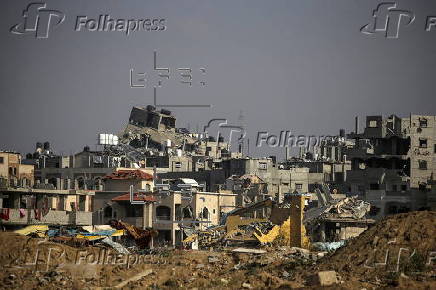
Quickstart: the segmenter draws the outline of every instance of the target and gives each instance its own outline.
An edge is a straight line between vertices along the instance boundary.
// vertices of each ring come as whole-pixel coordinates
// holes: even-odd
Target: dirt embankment
[[[352,240],[344,247],[339,249],[332,255],[321,260],[312,270],[336,270],[345,281],[359,281],[374,286],[393,286],[407,288],[413,287],[424,288],[432,286],[435,290],[436,281],[436,212],[423,211],[395,215],[386,218],[373,226],[358,237]]]

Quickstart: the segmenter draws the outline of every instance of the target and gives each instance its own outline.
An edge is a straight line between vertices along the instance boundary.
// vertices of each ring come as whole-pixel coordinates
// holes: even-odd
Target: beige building
[[[151,193],[154,189],[154,184],[152,170],[142,169],[134,169],[120,168],[102,178],[105,190],[96,192],[94,202],[93,224],[106,224],[112,219],[119,219],[141,228],[144,228],[143,219],[143,205],[135,205],[130,202],[130,186],[136,194],[139,190]]]
[[[21,164],[21,154],[14,152],[0,151],[0,186],[3,185],[3,187],[24,187],[29,188],[34,185],[34,165]]]
[[[5,226],[18,226],[39,224],[52,225],[68,225],[72,226],[79,225],[92,225],[92,200],[94,192],[90,191],[68,190],[36,189],[18,188],[5,188],[0,190],[0,206],[2,209],[0,223]]]
[[[168,184],[168,190],[158,190],[155,184],[150,192],[146,186],[135,186],[133,196],[128,192],[132,179],[128,180],[111,177],[109,187],[118,191],[106,191],[96,193],[98,208],[94,213],[94,223],[103,224],[107,223],[112,219],[116,219],[133,225],[140,228],[152,228],[159,231],[159,235],[154,242],[155,245],[174,245],[178,244],[187,236],[183,234],[183,228],[187,228],[198,230],[205,229],[210,226],[218,225],[223,214],[236,208],[236,194],[228,193],[207,192],[199,191],[200,187],[195,180],[189,179],[174,180],[172,184]],[[192,185],[189,191],[181,191],[173,190],[171,187],[177,188],[180,183]],[[119,194],[114,197],[113,194]],[[115,176],[119,177],[119,173]]]
[[[144,226],[153,228],[159,231],[159,235],[155,242],[159,244],[165,243],[175,245],[180,243],[186,236],[183,232],[184,227],[201,230],[211,226],[219,225],[220,220],[224,213],[231,211],[236,207],[236,194],[227,193],[205,192],[193,192],[192,196],[186,195],[181,192],[172,192],[167,196],[160,194],[155,194],[156,202],[145,205],[144,214]]]

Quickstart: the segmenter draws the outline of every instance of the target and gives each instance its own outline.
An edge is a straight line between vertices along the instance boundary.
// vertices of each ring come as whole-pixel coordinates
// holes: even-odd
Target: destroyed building
[[[297,191],[300,192],[308,192],[309,180],[309,168],[285,168],[276,163],[276,157],[260,158],[255,158],[245,157],[243,158],[236,158],[228,159],[223,161],[223,169],[227,178],[233,175],[241,176],[246,174],[258,176],[261,179],[267,184],[268,194],[280,201],[282,200],[285,193]]]
[[[180,157],[183,155],[196,156],[207,156],[213,158],[220,158],[229,154],[229,146],[220,135],[217,141],[215,137],[209,136],[204,132],[200,133],[192,133],[185,129],[180,128],[176,128],[176,117],[172,115],[171,111],[164,109],[157,111],[154,106],[149,105],[145,108],[133,107],[129,118],[129,122],[120,137],[120,143],[127,144],[144,152],[147,151],[147,156],[170,156],[172,155]],[[147,165],[151,167],[154,166],[152,157]]]
[[[225,189],[229,192],[237,194],[237,199],[236,203],[238,207],[244,207],[249,204],[257,202],[265,199],[269,196],[268,191],[267,183],[260,178],[256,175],[250,174],[244,174],[246,175],[238,176],[234,175],[226,179]]]
[[[357,117],[355,132],[349,135],[355,140],[355,147],[348,150],[348,155],[353,167],[347,173],[347,181],[350,191],[358,194],[373,206],[371,212],[375,219],[390,214],[428,208],[428,203],[431,192],[431,186],[436,170],[435,158],[436,154],[436,130],[435,116],[415,115],[411,114],[408,118],[402,118],[392,115],[387,118],[380,116],[366,116],[366,126],[363,132],[359,132],[359,125]]]
[[[195,230],[204,230],[209,227],[219,225],[220,220],[225,213],[232,210],[236,207],[236,195],[231,193],[206,192],[193,190],[192,193],[187,194],[179,190],[177,191],[172,191],[167,195],[158,194],[154,197],[158,200],[154,205],[153,209],[149,208],[145,215],[151,215],[152,219],[148,225],[159,231],[159,235],[156,241],[158,243],[165,243],[173,245],[180,245],[183,240],[187,237],[186,233]]]
[[[280,164],[286,169],[295,167],[298,168],[309,168],[309,187],[308,191],[314,193],[316,188],[318,188],[320,184],[326,183],[332,188],[344,193],[348,191],[346,185],[346,172],[351,169],[351,163],[347,156],[348,149],[354,147],[354,141],[346,138],[344,129],[340,129],[338,136],[326,136],[319,141],[319,144],[314,145],[311,152],[307,147],[300,147],[299,157],[293,157],[289,156],[289,148],[286,148],[286,160]]]
[[[23,164],[21,154],[14,152],[0,152],[0,205],[1,211],[0,224],[5,227],[12,228],[30,224],[61,225],[92,225],[92,211],[91,207],[94,191],[74,190],[65,189],[67,190],[56,189],[53,185],[49,184],[44,185],[35,183],[34,172],[34,165],[30,164]],[[44,143],[45,150],[49,150],[49,143]],[[39,149],[42,150],[42,144],[38,144]]]

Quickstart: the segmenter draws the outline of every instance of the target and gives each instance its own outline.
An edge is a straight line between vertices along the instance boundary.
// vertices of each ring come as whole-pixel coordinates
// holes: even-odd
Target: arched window
[[[205,219],[209,219],[209,211],[205,206],[202,211],[202,218]]]
[[[94,180],[94,189],[97,190],[102,190],[101,185],[102,185],[102,181],[100,177],[96,177]]]
[[[159,220],[170,220],[171,218],[171,209],[169,207],[165,206],[158,206],[156,209],[156,219]]]

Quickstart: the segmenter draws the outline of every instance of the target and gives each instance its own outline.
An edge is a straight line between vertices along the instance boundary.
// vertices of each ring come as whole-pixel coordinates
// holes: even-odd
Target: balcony
[[[77,212],[68,211],[64,211],[50,210],[45,216],[41,216],[40,220],[35,218],[35,211],[32,209],[24,209],[25,216],[20,217],[20,213],[19,209],[9,209],[9,220],[0,219],[0,224],[7,225],[31,225],[35,224],[58,225],[92,225],[92,212],[77,211]]]

